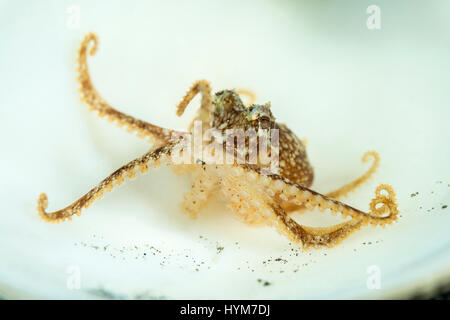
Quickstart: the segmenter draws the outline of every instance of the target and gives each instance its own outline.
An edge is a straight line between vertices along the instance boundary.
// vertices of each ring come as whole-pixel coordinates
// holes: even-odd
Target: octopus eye
[[[265,116],[264,116],[260,118],[259,117],[259,122],[262,129],[268,129],[271,125],[271,121],[269,117]]]

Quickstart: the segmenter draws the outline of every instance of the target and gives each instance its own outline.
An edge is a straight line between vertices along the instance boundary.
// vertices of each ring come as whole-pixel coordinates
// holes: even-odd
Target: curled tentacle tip
[[[378,152],[374,150],[370,150],[363,154],[362,161],[365,162],[369,161],[372,157],[376,162],[380,158]]]
[[[38,210],[40,211],[44,211],[48,206],[48,199],[46,194],[45,193],[41,193],[38,199]]]
[[[371,213],[379,217],[384,217],[385,219],[381,225],[389,224],[397,219],[397,214],[399,213],[398,206],[393,188],[389,185],[385,184],[381,184],[376,188],[375,193],[376,197],[371,201],[370,205]]]
[[[45,193],[41,193],[37,201],[37,210],[39,215],[43,220],[48,222],[51,221],[48,216],[45,210],[47,209],[48,205],[48,199],[46,194]]]
[[[91,32],[85,36],[85,41],[88,42],[93,42],[93,45],[90,50],[89,53],[91,56],[95,54],[98,48],[98,37],[95,33]]]
[[[184,109],[182,108],[178,108],[176,111],[176,115],[179,117],[183,115],[184,111]]]
[[[394,189],[388,184],[381,184],[376,188],[375,193],[377,197],[381,197],[383,196],[382,193],[383,191],[387,192],[387,197],[391,198],[389,199],[395,200],[395,196],[396,196]]]

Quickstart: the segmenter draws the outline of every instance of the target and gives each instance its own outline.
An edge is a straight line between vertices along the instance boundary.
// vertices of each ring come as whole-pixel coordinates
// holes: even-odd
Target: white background
[[[0,296],[18,298],[354,298],[405,297],[448,280],[450,265],[450,208],[441,209],[449,203],[450,37],[450,1],[302,1],[219,2],[215,1],[96,1],[0,1],[0,114],[1,172],[0,187]],[[120,186],[71,222],[52,226],[39,219],[34,206],[40,192],[48,192],[50,211],[66,206],[123,164],[147,151],[149,144],[87,111],[87,107],[78,101],[75,57],[80,41],[89,30],[97,33],[100,41],[97,55],[88,59],[94,84],[108,102],[122,111],[167,128],[184,129],[199,103],[197,98],[182,118],[175,117],[175,106],[194,80],[209,79],[214,89],[241,88],[254,90],[260,102],[271,101],[273,114],[308,142],[308,153],[315,170],[314,189],[325,193],[361,175],[366,168],[359,159],[365,151],[375,149],[381,154],[381,167],[374,178],[343,201],[366,210],[378,183],[390,183],[397,191],[401,220],[385,229],[365,227],[332,250],[315,250],[305,253],[269,228],[251,228],[236,221],[221,199],[214,200],[194,222],[181,212],[179,204],[190,183],[186,177],[176,177],[165,167]],[[373,3],[381,7],[381,30],[366,29],[366,8]],[[367,289],[367,268],[375,264],[381,272],[381,289]],[[336,222],[315,211],[298,218],[312,225]],[[71,265],[80,271],[80,290],[70,290],[67,286]],[[80,28],[67,28],[70,6],[80,7]],[[264,287],[258,279],[271,282]]]

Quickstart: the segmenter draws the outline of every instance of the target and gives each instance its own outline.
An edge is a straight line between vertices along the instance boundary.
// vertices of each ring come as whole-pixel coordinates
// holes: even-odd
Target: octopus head
[[[226,114],[238,113],[245,110],[245,106],[237,93],[233,90],[223,90],[216,93],[213,100],[214,110],[219,113]]]
[[[219,127],[231,128],[229,127],[237,128],[252,129],[259,131],[260,129],[269,131],[275,127],[275,118],[270,109],[270,102],[262,105],[258,104],[253,104],[249,106],[245,106],[237,93],[233,90],[224,90],[216,93],[214,97],[213,104],[214,107],[213,114],[214,123]]]

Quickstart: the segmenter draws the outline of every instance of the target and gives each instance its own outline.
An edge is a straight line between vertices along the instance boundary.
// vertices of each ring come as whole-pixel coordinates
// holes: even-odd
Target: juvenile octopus
[[[337,200],[352,191],[370,178],[379,166],[379,155],[374,151],[366,152],[362,158],[364,162],[372,160],[371,167],[362,176],[334,191],[324,194],[310,189],[313,181],[313,169],[309,162],[304,144],[286,125],[276,122],[269,103],[262,105],[254,103],[254,96],[251,92],[243,90],[223,90],[212,95],[209,83],[204,80],[195,82],[177,106],[177,115],[181,116],[188,105],[197,94],[201,94],[201,104],[194,121],[201,121],[202,129],[216,128],[223,133],[228,129],[254,129],[259,135],[259,131],[278,129],[279,135],[278,145],[279,157],[278,171],[268,174],[261,171],[267,166],[259,162],[251,164],[234,161],[230,164],[212,164],[196,159],[190,164],[175,164],[172,160],[171,155],[184,139],[184,134],[192,132],[193,123],[187,133],[163,128],[135,118],[119,111],[108,104],[99,94],[92,84],[87,65],[87,54],[95,55],[98,45],[98,37],[94,34],[89,32],[81,43],[78,53],[78,66],[81,100],[87,104],[90,110],[95,112],[120,126],[126,126],[130,132],[135,132],[139,137],[147,139],[153,144],[150,151],[124,165],[115,171],[87,193],[65,208],[52,212],[46,212],[48,202],[46,194],[41,194],[38,200],[37,209],[40,216],[46,221],[55,222],[70,220],[73,215],[81,215],[81,210],[88,207],[96,200],[101,198],[105,192],[112,190],[114,186],[122,184],[125,178],[134,178],[138,171],[146,173],[150,167],[168,165],[178,174],[191,173],[193,177],[190,190],[185,195],[181,207],[194,218],[216,191],[221,192],[238,218],[246,224],[271,226],[293,243],[301,243],[303,248],[331,247],[339,243],[353,232],[368,224],[384,226],[391,223],[397,219],[398,211],[394,190],[390,185],[382,184],[377,187],[367,213]],[[291,213],[315,209],[351,218],[344,222],[330,227],[312,227],[299,224],[291,217]],[[247,95],[253,100],[250,105],[244,105],[239,95]]]

